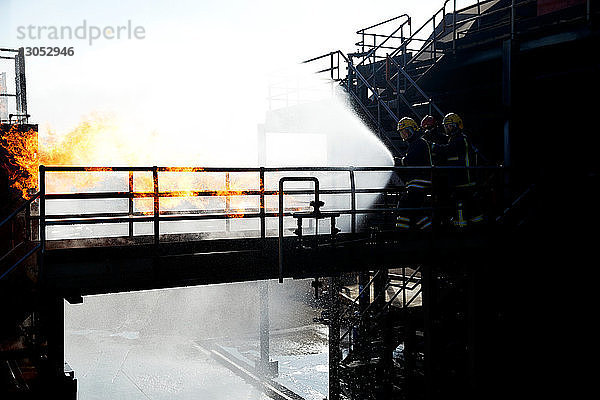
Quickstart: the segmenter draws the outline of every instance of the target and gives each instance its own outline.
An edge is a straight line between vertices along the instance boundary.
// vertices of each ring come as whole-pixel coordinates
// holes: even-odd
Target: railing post
[[[435,14],[436,15],[435,13],[432,18],[433,24],[432,44],[433,50],[433,56],[434,60],[437,59],[437,54],[436,37],[437,39],[436,32]]]
[[[334,78],[334,59],[334,52],[331,52],[330,55],[330,74],[332,81]]]
[[[229,218],[230,210],[230,193],[229,195],[230,189],[230,173],[226,171],[225,176],[225,188],[227,193],[226,198],[226,202],[225,209],[226,207],[226,212],[228,215],[226,221],[226,232],[230,232],[230,225],[231,223]]]
[[[511,40],[514,40],[515,36],[515,0],[512,0],[511,2],[510,21],[510,34]]]
[[[159,240],[159,233],[160,235],[159,226],[159,214],[160,210],[159,199],[159,192],[158,173],[158,169],[157,165],[152,167],[153,177],[153,182],[154,192],[153,196],[154,202],[153,213],[154,221],[154,244],[158,246]]]
[[[365,34],[363,29],[361,32],[361,52],[364,53],[364,52],[365,46],[364,48],[365,40]]]
[[[452,43],[453,41],[452,47],[454,52],[456,49],[456,0],[454,0],[453,5],[454,5],[453,16],[453,27],[452,25],[453,36]]]
[[[260,188],[260,222],[261,238],[265,239],[266,235],[266,228],[265,205],[265,186],[264,182],[265,178],[265,167],[260,167],[259,177],[260,183],[259,182]]]
[[[377,49],[376,42],[376,36],[377,35],[373,34],[373,52],[372,56],[373,58],[372,64],[372,68],[374,77],[374,84],[376,81],[375,82],[375,77],[376,69],[375,71],[376,63],[376,47]]]
[[[129,171],[128,176],[129,195],[128,202],[128,216],[130,220],[128,224],[128,233],[129,237],[133,237],[133,220],[132,220],[134,209],[133,195],[134,187],[134,176],[133,171]]]

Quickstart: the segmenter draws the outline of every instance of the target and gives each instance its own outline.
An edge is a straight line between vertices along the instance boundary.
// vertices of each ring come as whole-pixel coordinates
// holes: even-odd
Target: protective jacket
[[[433,162],[431,148],[430,144],[421,137],[417,135],[413,135],[413,137],[408,139],[408,148],[406,154],[401,160],[403,166],[432,166]],[[407,187],[409,190],[413,189],[422,190],[431,186],[431,175],[430,171],[424,170],[420,171],[415,169],[414,173],[411,173],[411,177],[407,182]]]
[[[423,207],[425,201],[426,193],[431,189],[431,171],[425,169],[410,171],[410,175],[406,180],[406,194],[398,206],[409,208],[418,208]],[[413,134],[411,138],[407,138],[408,148],[405,155],[401,160],[402,166],[417,166],[430,167],[433,163],[431,148],[430,144],[417,134]],[[405,216],[397,215],[396,227],[402,229],[429,229],[431,222],[429,216],[411,214]]]
[[[438,144],[434,145],[434,151],[436,155],[436,165],[447,166],[457,166],[472,167],[473,154],[472,153],[472,148],[467,137],[462,131],[457,134],[450,136],[447,144]],[[473,183],[470,170],[465,170],[449,171],[450,184],[454,186],[464,185]]]
[[[446,144],[448,141],[448,136],[441,132],[441,128],[440,128],[436,126],[435,127],[428,129],[425,130],[423,135],[422,137],[428,142],[435,144]]]
[[[413,137],[408,139],[408,148],[405,155],[401,160],[403,166],[432,166],[432,158],[430,144],[421,137],[415,134]]]

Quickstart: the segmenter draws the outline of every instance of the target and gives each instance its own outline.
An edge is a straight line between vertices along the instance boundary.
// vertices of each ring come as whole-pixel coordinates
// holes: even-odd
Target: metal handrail
[[[408,19],[401,24],[377,46],[373,46],[365,56],[364,56],[362,61],[355,66],[357,67],[361,65],[369,58],[373,55],[386,43],[399,31],[403,31],[403,27],[408,24],[409,27],[412,31],[411,24],[411,18],[406,14],[402,14],[402,15],[388,20],[364,29],[357,31],[357,34],[363,35],[362,42],[359,42],[361,46],[365,46],[364,39],[364,35],[372,36],[369,34],[365,33],[366,30],[374,28],[403,17]],[[399,39],[404,40],[403,34]]]
[[[429,102],[435,109],[438,113],[439,115],[443,116],[444,114],[438,106],[434,103],[433,102],[432,98],[425,93],[402,67],[392,58],[391,59],[392,62],[397,65],[399,71],[404,75],[405,79],[409,81],[412,87],[416,87],[415,88],[423,98]]]
[[[360,29],[355,33],[359,34],[363,33],[367,30],[377,27],[404,17],[408,18],[409,22],[410,21],[410,17],[408,14],[404,13],[404,14],[394,17],[365,28]]]
[[[358,209],[356,203],[356,194],[373,194],[396,193],[405,190],[405,186],[378,188],[356,188],[355,174],[359,172],[391,172],[401,175],[427,170],[431,172],[456,169],[487,170],[494,173],[503,167],[485,166],[471,167],[449,166],[419,167],[320,167],[240,168],[158,167],[104,167],[40,166],[40,191],[34,198],[40,198],[40,215],[31,217],[30,220],[40,220],[40,242],[45,246],[46,236],[45,230],[47,226],[111,223],[129,223],[130,231],[134,222],[154,222],[154,243],[159,244],[160,221],[206,220],[210,219],[214,220],[234,218],[260,218],[262,237],[265,237],[266,219],[276,217],[280,218],[292,215],[292,210],[285,210],[280,206],[278,210],[266,208],[264,200],[265,196],[300,195],[313,194],[314,190],[304,189],[278,190],[264,189],[265,173],[283,173],[316,172],[344,172],[349,174],[350,187],[341,189],[318,189],[319,194],[347,194],[351,196],[351,205],[349,209],[335,210],[336,213],[350,215],[351,219],[352,233],[355,233],[357,215],[382,214],[391,214],[403,212],[434,212],[432,207],[410,208],[380,208]],[[133,192],[133,183],[130,179],[130,191],[71,193],[46,193],[46,174],[54,172],[110,172],[108,171],[129,172],[132,180],[131,171],[153,173],[154,190],[146,192]],[[159,172],[247,172],[258,173],[260,184],[260,190],[231,190],[175,191],[159,191]],[[70,214],[54,215],[45,213],[46,200],[65,199],[117,199],[117,198],[133,200],[142,198],[153,199],[154,205],[153,210],[133,212],[130,204],[130,211],[117,213]],[[175,211],[160,210],[158,199],[168,197],[202,197],[204,196],[216,196],[228,198],[232,196],[257,196],[261,199],[259,208],[237,210],[230,207],[222,210],[197,210]],[[297,177],[293,179],[317,180],[313,177]]]
[[[343,57],[348,63],[349,68],[351,68],[358,78],[364,83],[366,87],[370,89],[377,100],[394,120],[397,123],[399,119],[393,112],[386,103],[382,100],[377,91],[357,69],[348,59],[344,54],[340,52]]]

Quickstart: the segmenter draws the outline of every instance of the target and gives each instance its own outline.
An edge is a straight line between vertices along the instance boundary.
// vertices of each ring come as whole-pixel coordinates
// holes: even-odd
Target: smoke
[[[136,93],[135,99],[124,96],[118,103],[126,105],[118,110],[98,110],[74,127],[45,129],[50,143],[60,146],[62,142],[79,149],[71,159],[78,165],[213,166],[392,166],[392,158],[389,152],[353,111],[346,96],[337,84],[322,80],[304,67],[291,68],[279,72],[273,95],[278,84],[286,87],[287,107],[282,106],[282,101],[271,96],[271,107],[267,111],[259,100],[265,92],[266,80],[258,79],[235,88],[217,80],[206,80],[211,73],[198,63],[179,63],[177,73],[185,78],[185,90],[178,86],[167,96],[165,90],[169,85],[148,78],[152,74],[141,67],[147,65],[169,71],[171,66],[163,59],[137,59],[130,65],[121,65],[119,73],[98,55],[90,54],[87,62],[94,62],[108,76],[129,76],[129,81],[115,81],[121,93]],[[97,341],[99,331],[132,348],[154,341],[238,337],[257,338],[259,315],[258,282],[239,283],[86,297],[83,304],[65,307],[66,348],[67,360],[76,371],[86,370],[87,380],[102,372],[87,358],[100,356],[79,353],[74,332],[81,332],[91,341]],[[313,311],[309,306],[312,292],[308,281],[287,281],[282,285],[271,283],[271,328],[282,329],[312,323]],[[127,201],[96,200],[81,202],[48,202],[48,212],[62,213],[126,212]],[[350,189],[349,173],[289,173],[268,175],[265,184],[267,190],[276,190],[281,176],[317,176],[322,189]],[[68,237],[121,236],[126,234],[127,224],[53,229],[49,234],[50,238]],[[225,190],[225,174],[214,174],[204,180],[185,179],[171,184],[161,175],[163,190],[168,187],[183,190]],[[161,232],[210,232],[214,237],[227,236],[225,221],[210,223],[189,223],[161,224]],[[127,174],[113,174],[113,178],[107,179],[107,173],[99,173],[86,191],[127,190]],[[390,173],[356,173],[356,188],[384,188],[389,179]],[[170,210],[186,210],[195,208],[220,209],[225,208],[225,199],[216,197],[203,202],[183,201]],[[232,190],[258,189],[258,175],[254,174],[231,174]],[[350,194],[344,195],[323,195],[324,210],[350,210]],[[236,77],[253,72],[240,69],[240,63],[220,63],[219,77]],[[253,230],[258,235],[258,221],[235,219],[228,226],[234,232]],[[308,211],[312,196],[286,196],[286,206]],[[357,208],[367,208],[377,200],[374,195],[357,195]],[[231,207],[243,210],[258,206],[258,197],[246,203],[232,198]],[[152,225],[137,223],[134,234],[152,234]],[[345,231],[350,229],[350,216],[338,218],[338,227]],[[266,206],[274,212],[277,208],[277,196],[267,196]],[[138,190],[147,189],[144,176],[138,174],[135,179]],[[311,184],[295,183],[286,185],[286,189],[309,189]],[[136,211],[151,211],[143,201],[136,201]],[[277,229],[277,218],[268,220],[267,228]],[[84,127],[91,127],[85,140],[79,135]],[[295,220],[288,218],[285,227],[295,227]],[[321,233],[328,233],[328,223],[318,228]],[[156,348],[156,357],[167,357]],[[145,365],[137,365],[138,371],[144,371]],[[113,56],[126,58],[126,52]],[[315,226],[307,225],[309,234]]]

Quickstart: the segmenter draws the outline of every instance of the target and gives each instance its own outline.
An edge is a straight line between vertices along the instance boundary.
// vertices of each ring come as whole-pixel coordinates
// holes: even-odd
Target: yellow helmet
[[[463,129],[463,124],[462,120],[458,114],[454,113],[449,113],[447,114],[446,114],[443,120],[443,125],[452,125],[452,124],[456,127],[461,130]]]
[[[411,128],[412,128],[413,132],[417,132],[419,128],[418,125],[412,118],[408,117],[404,117],[398,121],[397,130],[399,132],[404,129]]]

